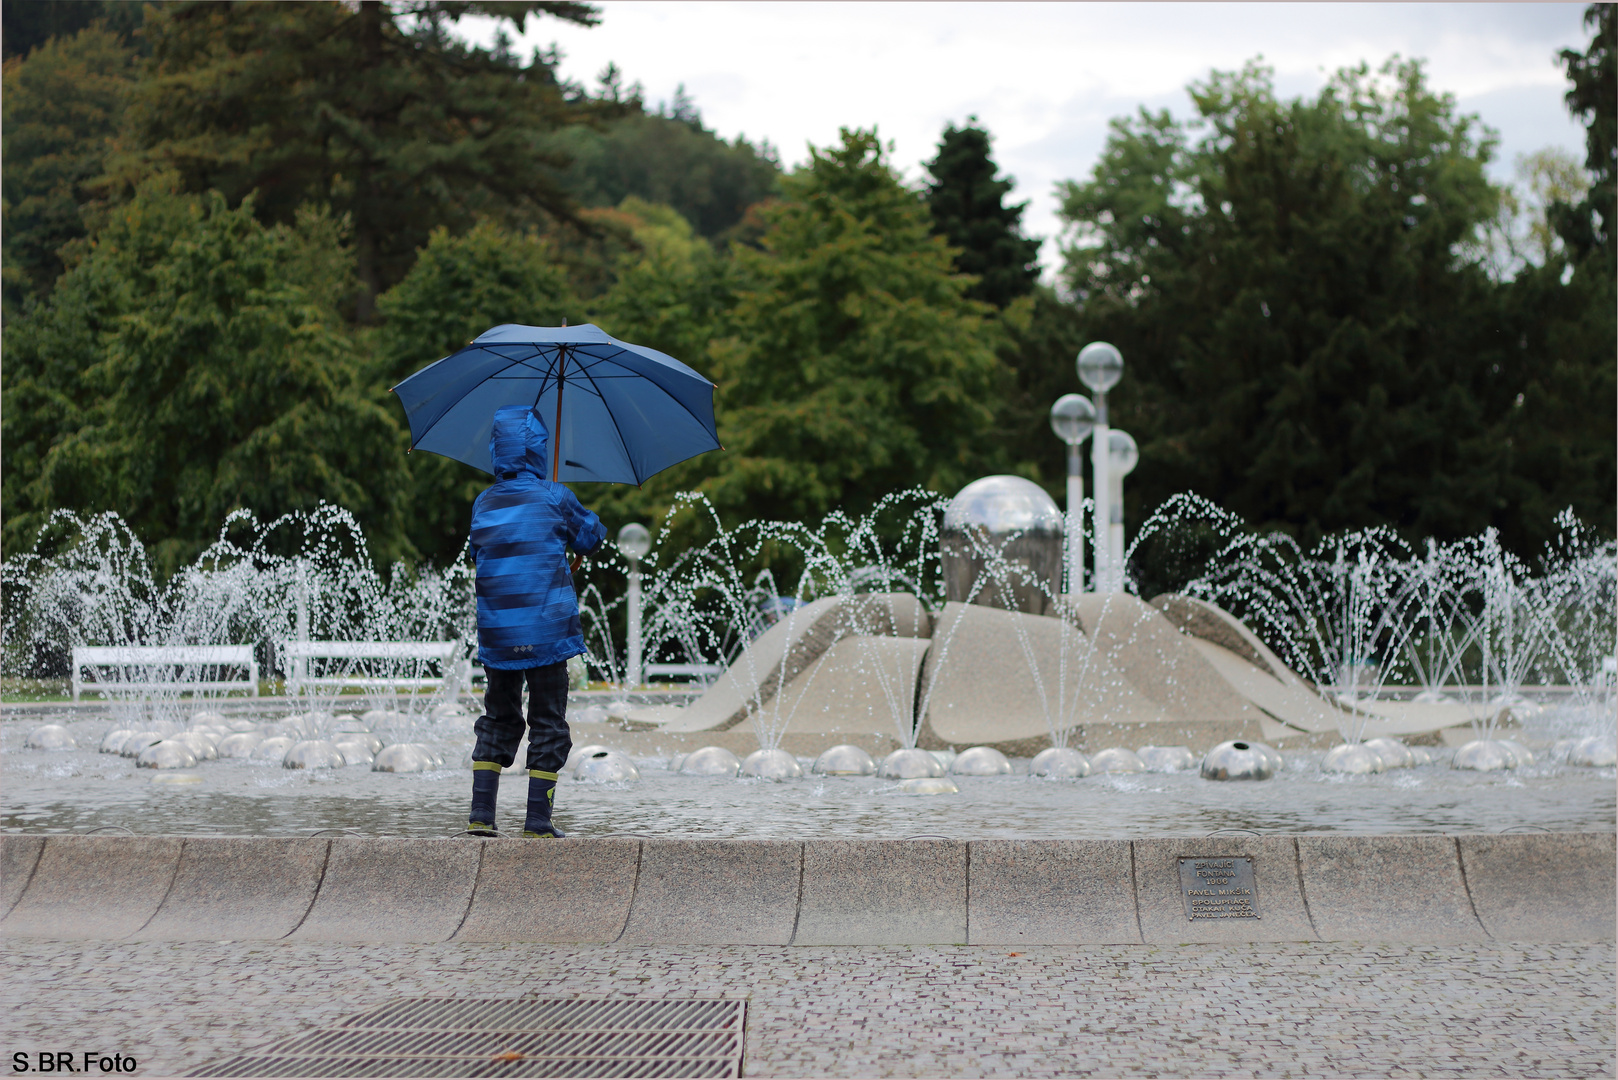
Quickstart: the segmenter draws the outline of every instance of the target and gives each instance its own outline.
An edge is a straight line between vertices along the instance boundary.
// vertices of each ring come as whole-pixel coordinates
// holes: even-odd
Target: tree
[[[6,60],[16,57],[26,57],[55,38],[69,38],[98,23],[127,39],[143,20],[143,3],[135,0],[15,0],[0,7],[0,38],[0,52]]]
[[[6,164],[3,175],[5,301],[7,317],[20,314],[24,300],[44,296],[64,269],[59,249],[86,234],[80,207],[94,198],[89,185],[103,173],[108,154],[122,122],[124,105],[136,78],[134,50],[100,23],[70,36],[49,39],[24,58],[9,59],[4,68],[4,95],[0,110],[0,145]]]
[[[952,492],[966,480],[992,417],[987,397],[994,383],[996,332],[988,306],[966,299],[967,280],[955,272],[944,238],[931,235],[926,205],[893,172],[875,132],[843,130],[840,144],[811,152],[810,163],[782,180],[784,199],[761,212],[766,229],[760,251],[740,247],[735,254],[742,285],[724,337],[710,343],[707,363],[717,382],[722,453],[699,457],[703,490],[730,517],[809,518],[836,507],[859,513],[888,493],[916,485]]]
[[[537,53],[524,65],[502,43],[492,50],[472,47],[450,35],[448,26],[469,13],[510,20],[520,28],[531,13],[588,25],[597,22],[595,8],[570,2],[477,3],[454,0],[320,2],[196,3],[155,9],[144,30],[154,50],[151,70],[131,104],[131,126],[139,148],[118,163],[114,176],[126,189],[145,174],[173,171],[187,191],[219,190],[233,206],[252,193],[263,221],[286,223],[307,203],[326,205],[350,220],[358,274],[357,319],[370,321],[376,295],[401,278],[433,229],[443,225],[460,232],[484,215],[528,226],[548,215],[569,219],[574,211],[556,175],[565,161],[545,147],[546,136],[559,126],[588,118],[587,102],[555,79],[556,56]]]
[[[703,236],[718,241],[741,222],[748,208],[777,193],[780,166],[767,142],[757,147],[740,135],[730,144],[703,126],[700,114],[684,95],[677,95],[672,113],[635,111],[600,128],[578,125],[559,131],[554,145],[573,160],[561,174],[563,184],[584,207],[616,207],[629,197],[673,208]]]
[[[549,245],[533,234],[514,233],[488,221],[457,237],[442,227],[434,231],[409,274],[377,302],[386,322],[376,331],[378,390],[389,387],[430,363],[461,348],[491,327],[504,323],[559,325],[564,319],[580,323],[582,312]],[[414,549],[442,566],[457,557],[467,541],[472,499],[493,481],[486,473],[439,455],[424,452],[411,454],[405,468],[408,476],[400,500],[405,509],[405,531]],[[387,407],[399,415],[397,399],[387,394]],[[393,448],[402,460],[407,438]]]
[[[1008,207],[1003,201],[1015,186],[1010,179],[997,179],[997,167],[990,155],[990,135],[971,118],[964,129],[947,124],[936,157],[926,165],[932,178],[926,193],[935,233],[944,236],[952,247],[961,249],[954,262],[960,271],[979,278],[966,295],[1003,309],[1016,298],[1030,293],[1038,279],[1037,259],[1041,241],[1021,236],[1020,221],[1027,202]]]
[[[1559,54],[1572,84],[1565,97],[1571,113],[1587,123],[1587,164],[1592,180],[1587,199],[1576,206],[1568,205],[1557,214],[1557,227],[1579,256],[1590,250],[1601,251],[1609,279],[1618,278],[1618,251],[1614,248],[1612,234],[1618,215],[1618,15],[1612,4],[1596,3],[1587,7],[1584,22],[1595,31],[1586,53],[1565,49]]]
[[[394,494],[401,478],[398,426],[360,381],[354,349],[332,300],[352,284],[352,263],[341,245],[340,226],[327,215],[307,211],[293,225],[264,227],[254,219],[251,199],[231,210],[220,196],[184,197],[153,181],[113,214],[80,261],[32,316],[7,327],[4,425],[7,465],[3,485],[6,549],[26,547],[45,515],[58,506],[85,511],[117,510],[146,541],[162,569],[173,570],[210,542],[231,510],[250,507],[265,519],[327,501],[350,508],[365,527],[375,554],[384,561],[413,554],[403,540]]]
[[[1142,447],[1142,463],[1132,479],[1134,517],[1176,491],[1194,489],[1263,528],[1286,529],[1309,541],[1334,530],[1388,523],[1416,535],[1467,535],[1514,512],[1501,480],[1508,463],[1495,426],[1517,391],[1499,338],[1497,297],[1483,269],[1456,256],[1496,210],[1498,195],[1483,174],[1493,143],[1444,96],[1429,91],[1418,63],[1391,62],[1374,75],[1363,66],[1338,73],[1315,100],[1276,101],[1267,70],[1253,65],[1192,87],[1203,136],[1163,112],[1117,121],[1091,181],[1064,185],[1063,213],[1077,241],[1066,249],[1066,282],[1082,307],[1090,335],[1117,343],[1130,366],[1114,397],[1116,423],[1133,431]]]

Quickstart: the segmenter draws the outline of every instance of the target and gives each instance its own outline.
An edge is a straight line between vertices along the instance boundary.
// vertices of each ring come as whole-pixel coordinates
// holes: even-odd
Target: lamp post
[[[642,683],[642,664],[641,575],[639,563],[648,553],[651,545],[651,534],[642,524],[631,523],[620,528],[616,544],[629,562],[627,603],[628,637],[627,662],[625,674],[626,688],[633,691]]]
[[[1079,445],[1091,435],[1095,422],[1095,409],[1089,400],[1081,395],[1071,393],[1062,396],[1051,407],[1049,419],[1052,431],[1067,444],[1067,510],[1065,523],[1067,591],[1075,594],[1084,591],[1084,573],[1082,553],[1083,456]]]
[[[1080,380],[1095,393],[1096,420],[1092,442],[1092,462],[1094,471],[1095,513],[1094,521],[1095,579],[1097,592],[1116,592],[1120,585],[1110,550],[1111,499],[1110,468],[1110,438],[1106,394],[1120,379],[1123,367],[1121,353],[1107,342],[1091,342],[1078,353],[1076,365]]]
[[[1115,570],[1115,591],[1122,591],[1126,549],[1124,527],[1123,496],[1123,480],[1137,465],[1139,457],[1136,441],[1127,433],[1113,428],[1109,433],[1110,525],[1109,533],[1110,561]]]

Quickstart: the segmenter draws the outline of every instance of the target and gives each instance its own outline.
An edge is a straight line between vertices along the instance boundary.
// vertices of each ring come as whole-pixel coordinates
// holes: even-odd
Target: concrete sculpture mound
[[[798,754],[817,754],[836,744],[857,743],[876,753],[913,739],[923,749],[946,750],[982,745],[1011,756],[1031,757],[1051,746],[1051,731],[1066,731],[1068,745],[1089,754],[1109,746],[1182,746],[1199,755],[1229,740],[1325,748],[1344,730],[1363,730],[1363,738],[1409,736],[1456,728],[1443,737],[1457,745],[1470,715],[1462,705],[1377,702],[1353,716],[1316,693],[1237,619],[1211,603],[1173,594],[1146,603],[1127,593],[1064,596],[1054,616],[951,601],[934,618],[909,594],[875,594],[819,599],[791,613],[751,644],[706,694],[687,706],[652,706],[629,710],[631,726],[671,733],[722,733],[749,743],[765,732],[780,733],[779,746]]]

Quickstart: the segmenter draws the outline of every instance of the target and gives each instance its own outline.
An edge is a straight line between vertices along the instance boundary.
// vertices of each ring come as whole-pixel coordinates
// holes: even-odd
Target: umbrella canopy
[[[489,444],[494,413],[501,406],[532,406],[552,432],[551,478],[557,481],[640,483],[664,468],[719,447],[712,404],[713,383],[686,365],[656,350],[619,341],[592,324],[547,328],[506,323],[487,331],[463,349],[410,376],[394,387],[410,423],[412,447],[444,455],[492,473]]]

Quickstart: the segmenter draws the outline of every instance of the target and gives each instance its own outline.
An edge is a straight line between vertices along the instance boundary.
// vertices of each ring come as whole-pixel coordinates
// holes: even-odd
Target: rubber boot
[[[496,836],[496,803],[502,766],[497,762],[473,761],[473,793],[467,831],[473,835]]]
[[[562,838],[566,836],[551,820],[558,774],[541,770],[530,770],[529,796],[523,838]]]

